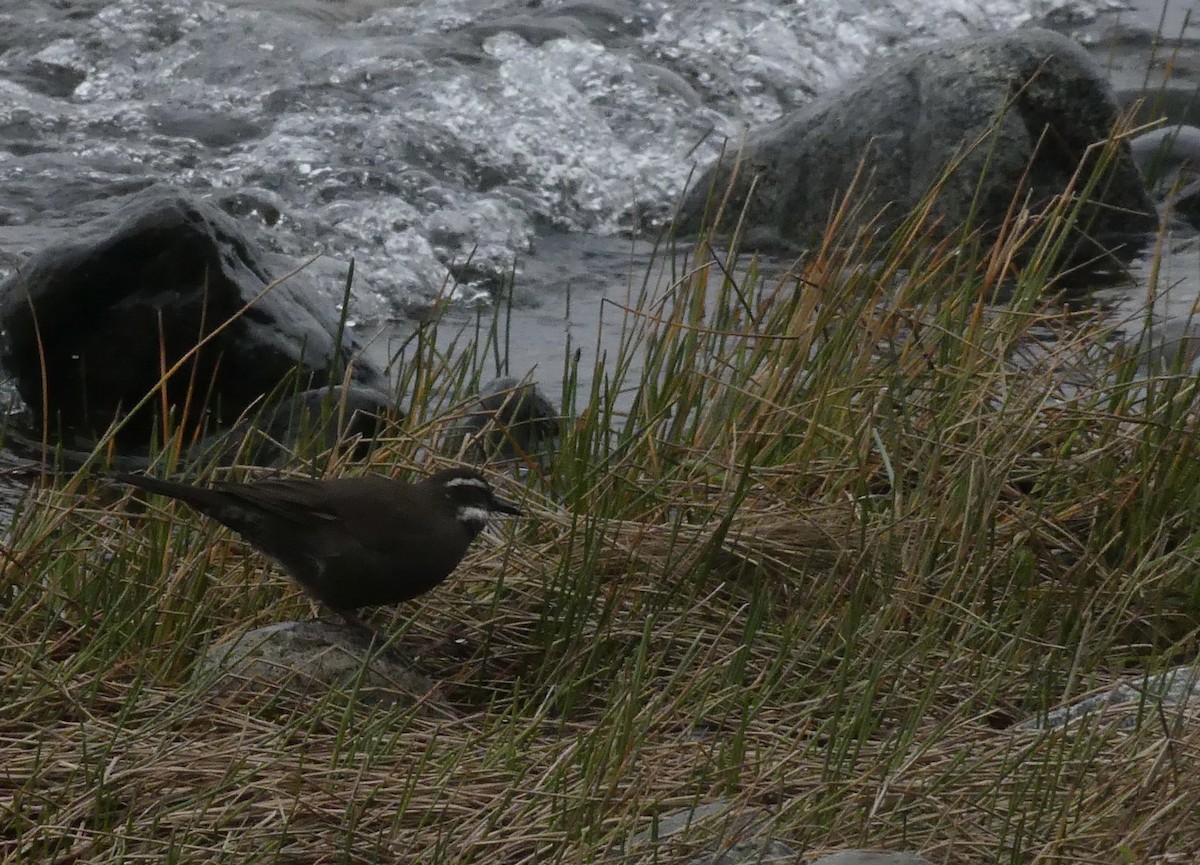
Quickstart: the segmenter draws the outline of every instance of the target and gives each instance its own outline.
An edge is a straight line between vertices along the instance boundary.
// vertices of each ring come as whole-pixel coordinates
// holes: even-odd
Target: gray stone
[[[301,695],[319,698],[330,691],[338,691],[365,703],[410,705],[420,700],[432,707],[441,706],[441,700],[429,698],[433,683],[405,665],[394,647],[369,646],[365,636],[345,625],[313,620],[277,623],[243,633],[211,646],[199,661],[194,675],[197,683],[219,694],[248,693],[253,694],[274,693],[285,690]]]
[[[1180,722],[1191,723],[1200,712],[1200,668],[1191,665],[1177,667],[1160,674],[1150,675],[1120,684],[1105,693],[1085,699],[1049,713],[1046,718],[1034,718],[1017,725],[1016,729],[1027,730],[1052,729],[1065,726],[1086,716],[1096,716],[1101,723],[1114,721],[1117,729],[1130,730],[1148,721],[1159,726],[1164,720],[1170,729]]]
[[[1200,110],[1196,98],[1196,85],[1180,77],[1165,82],[1161,81],[1149,81],[1146,87],[1136,86],[1119,87],[1116,92],[1117,99],[1122,108],[1133,112],[1132,121],[1133,126],[1141,126],[1164,119],[1171,123],[1200,125]]]
[[[1200,226],[1200,128],[1188,125],[1177,125],[1159,128],[1130,138],[1131,151],[1147,183],[1153,191],[1157,200],[1170,203],[1171,210],[1194,226]]]
[[[857,850],[847,850],[832,854],[814,861],[809,865],[932,865],[927,860],[920,856],[912,853],[874,852]]]
[[[631,847],[649,843],[668,844],[675,840],[684,840],[690,829],[703,823],[714,823],[723,829],[726,842],[717,849],[707,851],[688,861],[688,865],[778,865],[797,862],[797,853],[784,843],[764,836],[770,816],[761,809],[735,809],[734,804],[724,800],[718,800],[691,808],[669,813],[658,817],[653,827],[636,834],[631,841]]]
[[[728,849],[720,852],[706,853],[690,860],[686,865],[786,865],[794,865],[799,861],[797,853],[785,844],[778,841],[768,840],[763,842],[738,842]]]
[[[1165,126],[1130,138],[1131,153],[1146,181],[1153,186],[1171,186],[1182,172],[1195,173],[1200,167],[1200,128],[1187,125]]]
[[[692,828],[703,824],[723,830],[724,843],[718,849],[706,851],[688,860],[688,865],[800,865],[802,856],[786,843],[769,837],[770,815],[763,809],[741,808],[726,800],[715,801],[659,816],[652,828],[640,832],[631,839],[630,848],[649,843],[668,845],[673,841],[685,841]],[[850,850],[826,855],[810,865],[931,865],[926,860],[916,854]]]
[[[721,818],[730,820],[733,803],[726,800],[718,800],[713,802],[702,804],[692,808],[680,810],[656,817],[652,827],[636,834],[631,840],[634,845],[656,840],[661,842],[679,834],[702,821]],[[743,829],[745,828],[747,815],[731,817]]]
[[[266,131],[259,120],[233,115],[226,110],[177,106],[153,105],[147,109],[148,118],[154,130],[162,135],[192,139],[211,148],[225,148],[263,137]]]
[[[1016,194],[1036,209],[1064,190],[1090,146],[1107,139],[1119,110],[1105,76],[1080,46],[1055,32],[1032,28],[933,45],[914,51],[748,136],[722,225],[733,226],[745,205],[747,245],[809,246],[823,233],[829,215],[852,185],[865,155],[868,169],[853,200],[860,207],[850,218],[852,225],[864,225],[887,207],[877,226],[883,233],[896,228],[939,178],[957,153],[963,160],[939,192],[934,215],[947,230],[959,227],[974,213],[975,226],[1000,225]],[[1092,201],[1103,203],[1085,209],[1081,218],[1089,233],[1105,241],[1155,229],[1158,219],[1126,142]],[[718,200],[733,179],[739,142],[730,142],[728,156],[702,176],[683,202],[678,231],[690,232],[700,228],[710,193]],[[982,138],[983,143],[967,152],[968,145]]]

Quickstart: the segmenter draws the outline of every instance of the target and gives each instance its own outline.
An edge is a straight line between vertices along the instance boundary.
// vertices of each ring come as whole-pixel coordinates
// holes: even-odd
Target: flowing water
[[[721,0],[586,0],[507,2],[484,0],[0,0],[0,272],[123,196],[154,183],[169,183],[224,204],[266,247],[295,256],[324,255],[357,263],[350,322],[364,333],[380,333],[379,352],[439,296],[451,297],[463,322],[491,303],[499,286],[514,281],[510,340],[514,375],[536,368],[553,396],[567,343],[592,352],[603,298],[620,298],[648,265],[647,238],[668,217],[694,166],[713,159],[724,142],[791,109],[911,44],[1034,22],[1083,38],[1123,86],[1154,72],[1158,1],[1118,14],[1108,3],[1079,0]],[[1173,66],[1184,81],[1194,76],[1196,35],[1188,25]],[[338,303],[342,285],[330,277],[329,303]],[[1169,22],[1178,30],[1189,21],[1180,13]]]

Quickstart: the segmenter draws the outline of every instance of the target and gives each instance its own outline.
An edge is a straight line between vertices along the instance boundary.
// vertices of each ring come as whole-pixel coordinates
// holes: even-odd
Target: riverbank
[[[414,603],[374,618],[434,686],[391,705],[362,703],[353,689],[216,690],[195,669],[207,647],[255,626],[310,615],[300,592],[245,547],[184,510],[150,508],[134,517],[124,495],[85,475],[46,486],[21,508],[7,545],[0,612],[0,765],[5,766],[0,844],[5,861],[408,862],[687,862],[753,831],[808,857],[847,846],[921,852],[932,863],[1178,861],[1200,850],[1197,728],[1167,711],[1145,710],[1131,730],[1097,721],[1045,732],[1021,725],[1120,679],[1195,659],[1200,612],[1194,539],[1200,527],[1196,378],[1169,369],[1145,379],[1137,352],[1115,340],[1103,316],[1046,308],[1056,244],[1047,241],[1013,279],[1017,247],[1055,234],[1010,233],[993,247],[926,243],[916,226],[877,252],[831,244],[799,273],[774,278],[700,247],[675,260],[673,283],[630,290],[619,346],[585,390],[574,387],[587,356],[561,358],[570,420],[553,461],[491,475],[527,515],[483,537],[450,582]],[[412,413],[365,465],[318,463],[321,471],[416,474],[430,469],[427,443],[479,361],[468,341],[446,356],[428,339],[410,385]],[[661,838],[668,818],[696,807],[705,815]],[[1010,303],[987,303],[1002,282]]]

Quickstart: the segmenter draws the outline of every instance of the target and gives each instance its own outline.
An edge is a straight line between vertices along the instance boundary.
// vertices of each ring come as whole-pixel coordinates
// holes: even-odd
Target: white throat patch
[[[488,510],[475,506],[464,506],[457,509],[456,518],[459,522],[470,524],[477,524],[482,525],[487,523],[490,513]]]

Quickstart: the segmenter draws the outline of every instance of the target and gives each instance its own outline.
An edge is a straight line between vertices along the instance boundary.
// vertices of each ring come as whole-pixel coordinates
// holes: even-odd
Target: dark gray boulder
[[[339,385],[312,389],[266,402],[260,409],[252,411],[228,429],[207,437],[186,453],[187,460],[218,464],[271,465],[283,463],[290,455],[312,455],[345,445],[352,447],[351,456],[363,459],[389,419],[402,421],[404,413],[392,404],[387,396],[370,388]]]
[[[384,392],[389,389],[384,373],[359,356],[359,347],[347,334],[337,346],[339,286],[325,285],[301,270],[262,294],[264,288],[287,273],[252,242],[224,212],[177,192],[152,189],[131,197],[114,211],[76,228],[73,242],[37,251],[0,289],[0,325],[4,332],[2,363],[13,376],[21,396],[40,417],[44,411],[55,432],[67,429],[94,435],[137,404],[157,383],[164,365],[169,366],[230,318],[235,320],[181,368],[166,385],[167,401],[179,421],[229,423],[255,402],[288,386],[301,390],[341,382],[346,361],[352,359],[351,383]],[[144,440],[153,419],[152,411],[144,411],[125,428],[126,440]],[[156,396],[150,407],[156,411],[162,403]]]
[[[949,230],[966,223],[975,208],[974,226],[1000,225],[1015,196],[1037,208],[1065,189],[1090,146],[1107,139],[1118,112],[1113,92],[1102,73],[1081,47],[1058,33],[1032,28],[932,45],[899,58],[748,136],[722,225],[732,227],[745,205],[748,246],[808,246],[822,235],[830,215],[853,184],[864,155],[866,168],[853,201],[860,205],[851,225],[864,225],[888,207],[878,225],[883,232],[895,229],[940,177],[956,155],[963,159],[939,194],[934,215]],[[1089,234],[1103,240],[1151,230],[1157,225],[1154,209],[1126,144],[1115,161],[1082,219]],[[733,178],[738,142],[730,142],[727,157],[704,173],[686,197],[677,222],[677,235],[701,228],[709,196],[718,202]],[[983,144],[968,151],[969,146],[982,137]]]
[[[454,450],[462,449],[464,442],[474,455],[483,459],[511,459],[542,454],[552,449],[562,430],[561,413],[533,381],[522,382],[512,377],[502,377],[490,381],[481,388],[477,399],[466,415],[457,422],[452,430],[451,445]]]

